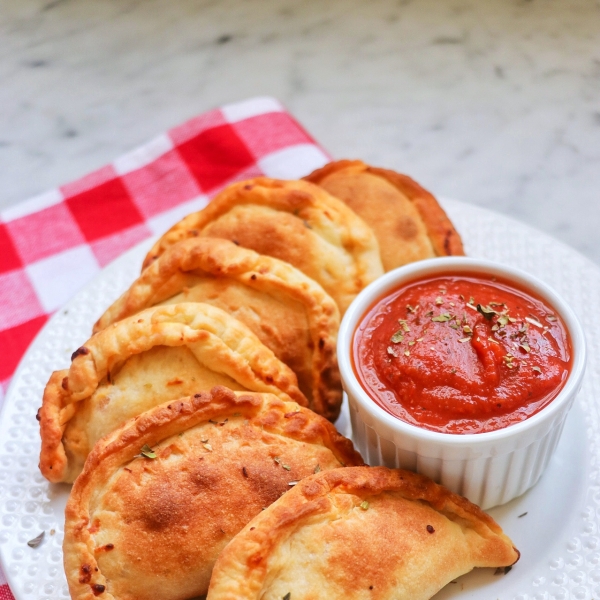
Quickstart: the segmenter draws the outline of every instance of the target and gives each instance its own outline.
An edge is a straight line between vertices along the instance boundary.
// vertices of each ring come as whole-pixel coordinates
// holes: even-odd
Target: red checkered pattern
[[[188,213],[201,208],[221,189],[232,182],[259,175],[283,178],[298,178],[327,162],[329,157],[297,122],[273,98],[255,98],[205,113],[158,137],[144,146],[116,160],[111,164],[79,180],[0,212],[0,401],[23,353],[49,316],[98,273],[102,267],[132,246],[151,235],[161,233]],[[0,569],[0,600],[13,600],[12,596]]]

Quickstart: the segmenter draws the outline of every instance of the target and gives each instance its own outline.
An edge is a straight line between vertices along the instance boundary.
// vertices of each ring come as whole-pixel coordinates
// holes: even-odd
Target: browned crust
[[[336,354],[336,341],[339,324],[339,312],[335,303],[320,285],[289,264],[277,259],[259,254],[251,250],[239,247],[227,240],[214,238],[192,238],[179,242],[166,250],[156,261],[149,265],[131,286],[100,318],[94,326],[95,333],[118,321],[179,293],[182,289],[166,289],[167,282],[181,273],[192,272],[203,272],[213,277],[232,279],[250,288],[272,296],[288,298],[302,305],[306,312],[312,344],[312,396],[309,407],[319,414],[333,421],[338,417],[342,399],[342,393]]]
[[[304,177],[303,179],[312,183],[318,185],[326,178],[331,175],[347,168],[353,168],[368,167],[362,160],[342,159],[337,161],[333,161],[313,171]]]
[[[41,472],[50,481],[54,483],[62,481],[62,475],[66,470],[68,460],[62,444],[62,438],[66,424],[61,418],[61,412],[64,408],[69,394],[61,385],[68,375],[68,370],[62,370],[52,373],[44,391],[42,406],[38,412],[41,436],[41,447],[39,467]]]
[[[61,371],[53,373],[45,389],[40,414],[40,431],[42,443],[39,465],[42,473],[51,483],[65,481],[68,476],[68,463],[62,440],[65,427],[77,410],[79,403],[92,395],[100,383],[114,367],[133,355],[138,354],[158,345],[181,346],[201,342],[213,360],[219,360],[223,370],[241,383],[259,386],[259,391],[268,391],[286,399],[294,400],[304,407],[309,403],[298,388],[295,374],[275,357],[248,328],[220,309],[200,303],[185,303],[168,306],[151,308],[114,324],[95,335],[73,354],[69,372]]]
[[[396,492],[407,500],[424,502],[451,520],[466,524],[485,539],[495,539],[501,542],[493,545],[491,561],[497,566],[510,566],[518,561],[520,554],[496,522],[486,513],[463,497],[457,495],[426,477],[404,470],[365,466],[345,469],[335,469],[305,478],[295,488],[250,522],[222,552],[214,568],[207,600],[228,600],[239,599],[250,600],[258,597],[268,574],[268,558],[279,544],[311,517],[328,512],[332,506],[332,496],[336,494],[352,494],[364,500],[385,492]],[[243,581],[243,591],[228,577],[227,572],[241,572],[238,582]]]
[[[188,215],[162,236],[148,253],[143,263],[144,270],[172,245],[186,238],[202,236],[204,229],[237,206],[250,205],[266,207],[295,216],[317,235],[329,243],[332,227],[336,228],[335,236],[340,245],[353,261],[352,273],[345,273],[345,280],[337,280],[337,285],[330,287],[319,281],[326,291],[337,301],[342,314],[349,303],[348,294],[355,295],[365,286],[383,273],[377,241],[370,227],[343,202],[321,188],[306,181],[287,181],[260,177],[231,185],[221,192],[201,211]],[[261,254],[271,254],[263,249]]]
[[[285,212],[293,213],[305,209],[331,204],[332,209],[340,209],[339,200],[331,196],[323,190],[305,181],[287,181],[261,177],[230,185],[220,193],[202,210],[187,216],[175,225],[160,238],[148,253],[143,263],[143,270],[155,260],[171,245],[189,237],[196,237],[205,226],[226,213],[236,204],[258,204],[272,207]],[[363,236],[356,240],[348,240],[348,248],[355,253],[363,251],[369,241]],[[344,213],[349,209],[341,203]]]
[[[306,176],[304,179],[318,185],[330,175],[348,168],[357,169],[361,168],[366,172],[382,177],[392,184],[414,204],[420,216],[424,223],[435,253],[438,256],[464,255],[464,250],[461,238],[454,226],[434,196],[409,177],[391,170],[369,166],[361,161],[357,160],[342,160],[332,162]]]
[[[92,586],[107,586],[107,581],[100,569],[94,552],[95,548],[89,529],[90,521],[89,504],[96,488],[108,479],[117,469],[133,460],[145,444],[153,448],[162,441],[210,419],[218,419],[237,414],[270,432],[311,444],[317,444],[329,448],[340,463],[351,466],[364,464],[361,457],[354,449],[351,441],[341,436],[329,422],[309,410],[292,403],[284,401],[270,394],[235,392],[218,385],[210,391],[176,401],[165,403],[131,420],[98,442],[88,457],[83,470],[73,486],[65,512],[65,535],[63,549],[65,568],[71,596],[75,600],[94,600],[98,597],[92,592]],[[92,576],[81,582],[81,571],[83,564]],[[98,595],[105,600],[115,600],[114,596],[107,590]]]
[[[397,492],[409,500],[420,500],[426,502],[433,508],[451,518],[459,518],[469,522],[473,528],[482,531],[487,529],[496,534],[503,534],[502,529],[485,511],[465,498],[452,492],[448,488],[436,483],[427,477],[413,472],[399,469],[389,469],[385,467],[367,467],[360,469],[352,469],[347,473],[343,470],[328,471],[320,476],[303,482],[298,488],[305,501],[312,501],[318,496],[323,496],[332,492],[351,493],[364,498],[376,495],[386,491]]]

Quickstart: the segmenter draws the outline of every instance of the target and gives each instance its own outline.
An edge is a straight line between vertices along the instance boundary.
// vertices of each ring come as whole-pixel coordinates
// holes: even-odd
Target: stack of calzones
[[[64,551],[66,573],[72,598],[185,600],[207,593],[214,563],[227,545],[222,565],[211,588],[211,597],[263,597],[266,588],[243,573],[233,573],[227,564],[248,564],[247,543],[234,541],[239,532],[259,531],[268,514],[287,499],[302,479],[338,473],[325,481],[344,481],[351,468],[363,465],[362,459],[331,424],[340,414],[342,392],[336,357],[336,341],[340,317],[362,288],[392,267],[434,255],[463,253],[459,236],[434,198],[408,179],[355,162],[340,161],[295,182],[260,177],[228,186],[204,210],[187,216],[158,240],[145,259],[140,277],[96,322],[91,336],[72,356],[71,366],[51,375],[38,415],[42,440],[40,470],[50,482],[75,482],[66,511]],[[506,550],[479,561],[463,555],[451,577],[478,565],[505,566],[516,560],[516,553]],[[276,597],[291,578],[301,577],[298,564],[294,570],[262,571]],[[335,597],[360,597],[344,585],[330,588]],[[497,545],[513,548],[494,523]],[[396,536],[402,537],[403,519],[390,519]],[[292,501],[295,520],[309,510]],[[384,505],[389,517],[401,504],[395,501]],[[362,482],[379,471],[363,468]],[[376,485],[373,493],[388,496],[387,488]],[[348,537],[348,553],[361,542]],[[386,226],[377,223],[376,213],[385,214]],[[247,581],[250,587],[236,588],[235,581]],[[459,557],[467,546],[455,549]]]

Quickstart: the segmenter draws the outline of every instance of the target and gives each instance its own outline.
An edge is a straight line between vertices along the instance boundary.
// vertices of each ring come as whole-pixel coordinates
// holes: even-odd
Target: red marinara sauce
[[[552,401],[564,384],[571,366],[571,347],[565,326],[553,310],[538,298],[505,282],[492,278],[457,275],[433,277],[405,284],[378,301],[364,316],[354,335],[353,359],[355,371],[363,387],[374,401],[388,412],[406,422],[434,431],[457,434],[480,433],[497,430],[527,419]]]

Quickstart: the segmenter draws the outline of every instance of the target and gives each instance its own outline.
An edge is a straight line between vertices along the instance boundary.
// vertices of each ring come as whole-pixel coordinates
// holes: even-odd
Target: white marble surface
[[[0,0],[0,207],[6,207],[98,168],[163,130],[216,105],[255,95],[276,95],[336,158],[357,157],[408,173],[437,194],[496,209],[545,230],[600,263],[600,4],[599,0],[398,0],[144,0]]]

